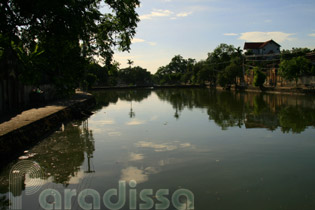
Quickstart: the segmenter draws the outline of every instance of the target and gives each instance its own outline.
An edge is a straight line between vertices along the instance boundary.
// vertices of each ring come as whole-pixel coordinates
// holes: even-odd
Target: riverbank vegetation
[[[168,65],[159,68],[154,77],[154,81],[158,84],[197,84],[202,85],[207,84],[211,86],[215,86],[219,85],[228,90],[232,85],[236,86],[244,84],[244,76],[249,75],[253,75],[253,86],[261,87],[262,88],[266,80],[266,72],[271,69],[278,71],[280,76],[289,81],[295,80],[296,81],[302,76],[315,76],[315,69],[310,60],[306,58],[307,53],[311,53],[311,50],[307,48],[293,48],[291,51],[287,50],[283,50],[280,55],[274,55],[269,58],[258,58],[252,55],[251,52],[243,52],[240,47],[236,48],[232,45],[225,44],[221,44],[213,50],[215,51],[208,53],[207,59],[196,62],[196,60],[191,58],[185,59],[179,55],[175,56]]]
[[[114,48],[124,51],[130,50],[131,41],[135,34],[137,25],[139,18],[135,10],[141,3],[137,0],[130,0],[126,1],[120,0],[114,1],[110,0],[52,1],[47,0],[33,1],[8,0],[0,2],[0,64],[1,68],[0,79],[9,80],[12,75],[17,79],[27,85],[38,86],[42,84],[53,84],[59,94],[66,94],[72,92],[84,81],[87,83],[92,83],[94,77],[92,73],[96,76],[100,76],[98,80],[105,83],[109,76],[114,64],[112,60],[112,56],[114,52]],[[105,67],[101,67],[95,64],[97,60],[101,60]],[[106,8],[106,12],[101,13],[101,8]]]
[[[254,73],[256,80],[255,85],[261,87],[265,82],[266,69],[275,68],[284,79],[297,82],[298,78],[304,75],[315,75],[315,67],[304,56],[312,50],[305,48],[295,48],[290,51],[286,50],[270,59],[250,59],[252,54],[248,52],[244,53],[241,48],[226,44],[221,44],[208,54],[206,59],[198,61],[193,58],[185,58],[180,55],[175,55],[167,65],[159,67],[154,75],[141,66],[133,66],[134,62],[128,59],[129,67],[120,69],[119,64],[113,60],[114,49],[119,49],[123,51],[129,51],[136,29],[139,18],[135,10],[140,4],[138,0],[123,1],[95,0],[68,2],[35,1],[35,4],[26,1],[10,0],[0,4],[1,9],[0,18],[0,64],[1,68],[0,79],[9,81],[12,77],[26,85],[37,87],[43,84],[53,85],[59,95],[66,95],[74,92],[75,88],[80,87],[86,89],[96,86],[137,86],[164,85],[206,85],[215,86],[219,85],[228,90],[232,86],[244,85],[244,75]],[[106,13],[101,13],[101,8],[105,4],[108,9]]]
[[[206,59],[198,61],[192,58],[185,59],[180,55],[175,55],[167,65],[159,67],[156,73],[152,74],[142,67],[132,67],[133,61],[128,60],[129,68],[119,69],[119,64],[112,65],[110,69],[98,65],[100,71],[88,71],[98,77],[94,84],[95,86],[111,86],[116,85],[131,86],[166,85],[197,85],[220,86],[228,90],[233,86],[239,86],[244,84],[244,76],[248,75],[252,75],[253,79],[252,85],[262,89],[267,78],[266,71],[270,69],[276,69],[279,75],[288,81],[297,80],[302,76],[308,75],[310,76],[315,75],[314,65],[312,65],[310,60],[306,58],[306,54],[312,51],[307,48],[294,48],[290,51],[286,50],[282,51],[280,55],[276,55],[270,59],[261,59],[253,58],[250,52],[243,52],[239,47],[237,48],[232,45],[225,44],[221,44],[211,52],[209,52]],[[100,72],[103,72],[104,76],[99,76]],[[98,64],[90,64],[92,67]]]
[[[311,64],[311,62],[303,56],[297,56],[299,57],[295,57],[288,59],[283,59],[280,64],[279,67],[279,72],[282,77],[290,81],[295,81],[296,87],[299,78],[304,75],[310,75],[308,76],[315,75],[315,66]]]

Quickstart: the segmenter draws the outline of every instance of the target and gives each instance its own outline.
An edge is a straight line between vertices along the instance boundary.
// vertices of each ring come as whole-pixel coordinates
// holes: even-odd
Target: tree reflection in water
[[[71,179],[77,177],[79,171],[80,171],[86,156],[87,160],[87,168],[83,170],[87,173],[94,172],[90,164],[93,157],[93,153],[95,150],[93,134],[91,130],[89,130],[88,124],[88,120],[83,121],[73,122],[67,124],[64,129],[57,131],[53,134],[34,147],[27,153],[24,155],[30,154],[34,155],[29,156],[28,160],[37,162],[43,171],[43,179],[48,180],[54,183],[64,185],[65,187],[69,185]],[[7,166],[5,170],[1,171],[0,178],[0,193],[3,194],[8,193],[9,187],[9,176],[10,170],[15,163]],[[20,186],[21,184],[19,192],[11,192],[16,196],[20,196],[25,188],[25,177],[21,183],[15,183]],[[4,197],[0,199],[0,208],[6,208],[2,206],[8,205],[8,200]]]
[[[1,196],[0,199],[0,210],[5,210],[9,208],[10,203],[8,199],[7,200],[6,196]]]
[[[126,101],[130,102],[131,105],[129,115],[130,118],[134,118],[136,115],[132,107],[132,102],[134,101],[139,102],[147,98],[152,94],[151,90],[147,89],[142,90],[132,89],[130,90],[115,90],[101,91],[97,91],[93,92],[94,97],[95,95],[97,106],[96,104],[96,109],[100,109],[104,106],[108,106],[110,103],[114,103],[114,104],[118,102],[118,100]]]
[[[96,96],[97,104],[97,110],[112,103],[116,104],[118,100],[128,101],[130,102],[135,101],[139,102],[149,97],[153,92],[156,93],[160,100],[169,102],[175,111],[173,116],[178,120],[180,117],[181,113],[185,108],[190,109],[197,108],[206,109],[209,119],[212,120],[223,129],[230,127],[240,127],[244,126],[247,128],[265,128],[269,130],[274,130],[278,128],[283,132],[301,133],[309,126],[315,126],[315,97],[312,96],[272,94],[225,91],[218,91],[211,89],[188,88],[178,89],[174,89],[142,90],[138,89],[128,90],[117,90],[99,91],[92,93]],[[135,114],[131,107],[129,115],[131,119]]]
[[[306,130],[308,126],[315,126],[315,96],[281,95],[256,93],[217,91],[209,89],[171,89],[147,90],[115,90],[99,91],[94,93],[98,104],[95,110],[100,110],[102,107],[107,106],[111,103],[115,104],[120,100],[130,102],[130,118],[135,115],[132,105],[134,101],[139,102],[148,98],[151,94],[155,94],[159,99],[170,104],[174,110],[171,115],[177,119],[181,117],[182,112],[186,109],[200,109],[204,110],[209,119],[224,130],[230,127],[240,127],[248,129],[253,128],[264,128],[272,131],[278,129],[285,133],[300,133]],[[88,120],[81,122],[73,122],[66,125],[64,131],[59,131],[44,140],[39,144],[30,150],[31,153],[38,154],[28,159],[35,161],[44,169],[45,179],[57,184],[61,184],[67,186],[73,183],[71,179],[79,177],[79,173],[93,173],[93,154],[95,150],[93,132],[89,129]],[[9,186],[8,175],[11,168],[14,163],[0,173],[0,208],[6,208],[8,204],[6,197],[1,197],[8,192]],[[25,184],[21,183],[21,190],[25,190]],[[86,165],[83,169],[82,166],[86,159]],[[132,168],[125,170],[129,173]]]
[[[46,178],[52,177],[55,183],[59,183],[64,185],[68,185],[71,177],[75,177],[84,161],[85,155],[86,153],[88,160],[93,157],[94,147],[94,140],[92,131],[88,129],[88,122],[87,120],[79,124],[71,123],[67,125],[64,131],[50,137],[46,140],[37,146],[32,149],[32,153],[40,154],[35,156],[33,160],[37,162],[39,165],[45,169]]]
[[[241,126],[245,125],[246,128],[266,128],[270,130],[274,130],[280,127],[283,132],[301,133],[309,126],[315,126],[315,96],[285,95],[281,95],[258,93],[234,92],[218,91],[207,89],[173,89],[171,90],[165,89],[155,91],[159,98],[172,104],[175,111],[175,115],[176,119],[180,116],[180,112],[185,108],[191,109],[194,108],[201,108],[206,109],[210,120],[212,120],[223,129],[227,129],[229,127]]]
[[[197,108],[206,109],[210,120],[212,120],[223,129],[230,127],[241,127],[245,125],[246,128],[265,128],[270,130],[274,130],[280,127],[283,132],[301,133],[309,126],[315,126],[315,97],[313,96],[271,94],[225,91],[218,91],[211,89],[186,88],[182,89],[177,89],[173,89],[143,90],[117,90],[99,91],[92,93],[96,96],[97,104],[97,110],[112,103],[116,104],[118,100],[129,101],[135,101],[139,102],[149,97],[153,92],[156,93],[160,100],[169,102],[175,111],[173,116],[178,120],[182,111],[186,108],[190,109]],[[129,115],[132,118],[135,114],[132,105]]]

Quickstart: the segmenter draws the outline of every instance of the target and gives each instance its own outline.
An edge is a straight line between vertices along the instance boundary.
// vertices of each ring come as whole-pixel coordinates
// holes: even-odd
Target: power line
[[[273,67],[269,68],[265,67],[259,67],[260,69],[264,69],[268,70],[273,69],[278,69],[280,68]],[[250,65],[244,64],[244,66],[250,67],[253,68],[258,66],[256,66]]]
[[[283,55],[280,53],[281,54],[278,53],[276,54],[269,54],[255,55],[245,55],[245,58],[256,57],[273,57]]]
[[[274,59],[270,60],[245,60],[248,61],[261,62],[270,62],[275,61],[279,61],[282,59]]]

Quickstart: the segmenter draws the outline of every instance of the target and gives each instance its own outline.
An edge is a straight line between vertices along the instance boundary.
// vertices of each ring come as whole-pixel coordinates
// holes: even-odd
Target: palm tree
[[[133,111],[132,104],[132,100],[131,102],[131,109],[130,107],[129,117],[131,118],[135,117],[135,112]]]
[[[133,64],[135,62],[130,59],[128,59],[127,63],[127,65],[128,63],[130,70]]]
[[[237,54],[241,57],[242,55],[243,50],[239,47],[236,49]]]

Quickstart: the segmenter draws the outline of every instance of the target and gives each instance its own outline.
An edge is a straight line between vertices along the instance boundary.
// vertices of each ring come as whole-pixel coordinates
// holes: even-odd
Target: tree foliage
[[[240,58],[238,57],[233,57],[230,62],[230,64],[226,66],[224,70],[219,73],[218,78],[220,86],[224,87],[224,88],[228,89],[230,88],[232,84],[237,85],[237,78],[241,78],[243,76],[242,67],[240,63]]]
[[[177,55],[173,57],[168,65],[160,67],[154,76],[155,80],[156,83],[163,84],[177,84],[182,82],[186,83],[190,81],[190,76],[192,75],[193,69],[195,62],[195,60],[190,58],[188,59],[184,59],[181,55]]]
[[[261,71],[259,67],[255,67],[253,70],[254,74],[253,83],[254,86],[262,88],[264,83],[265,83],[266,77],[266,75]]]
[[[312,51],[308,48],[292,48],[292,50],[283,50],[281,53],[281,59],[283,60],[287,60],[291,59],[295,57],[301,56],[305,56],[308,53]]]
[[[167,65],[159,68],[154,77],[156,82],[160,84],[177,84],[181,83],[188,84],[186,83],[201,84],[209,84],[212,86],[216,85],[217,80],[221,80],[218,82],[225,86],[231,86],[231,84],[236,84],[236,77],[243,77],[242,68],[242,51],[239,47],[235,48],[233,45],[221,44],[213,50],[215,51],[208,53],[208,59],[197,62],[193,59],[184,59],[182,56],[178,55],[172,58],[171,62]]]
[[[121,51],[129,50],[132,38],[139,19],[135,9],[139,4],[139,0],[90,0],[68,1],[28,0],[9,0],[0,2],[0,21],[1,55],[5,54],[12,58],[17,54],[21,64],[26,68],[20,68],[18,72],[25,78],[29,75],[33,75],[40,78],[45,74],[47,82],[52,83],[62,91],[71,90],[78,85],[78,82],[83,75],[85,63],[90,62],[96,56],[100,56],[107,66],[112,62],[113,48],[118,47]],[[102,5],[108,6],[108,13],[102,14],[100,10]],[[36,56],[31,52],[42,52],[42,56]],[[39,81],[30,81],[33,85],[37,85]],[[12,47],[12,43],[17,47]],[[36,57],[37,61],[33,62]],[[2,64],[6,66],[9,64]]]
[[[279,74],[285,79],[291,81],[295,80],[296,86],[299,78],[300,77],[304,75],[312,74],[312,66],[310,61],[304,57],[302,56],[298,56],[300,57],[295,57],[289,60],[282,60],[279,66]]]
[[[123,69],[121,69],[118,73],[118,78],[120,79],[121,83],[128,85],[148,85],[152,83],[151,73],[146,70],[148,69],[144,69],[138,66],[131,68],[130,67]]]

